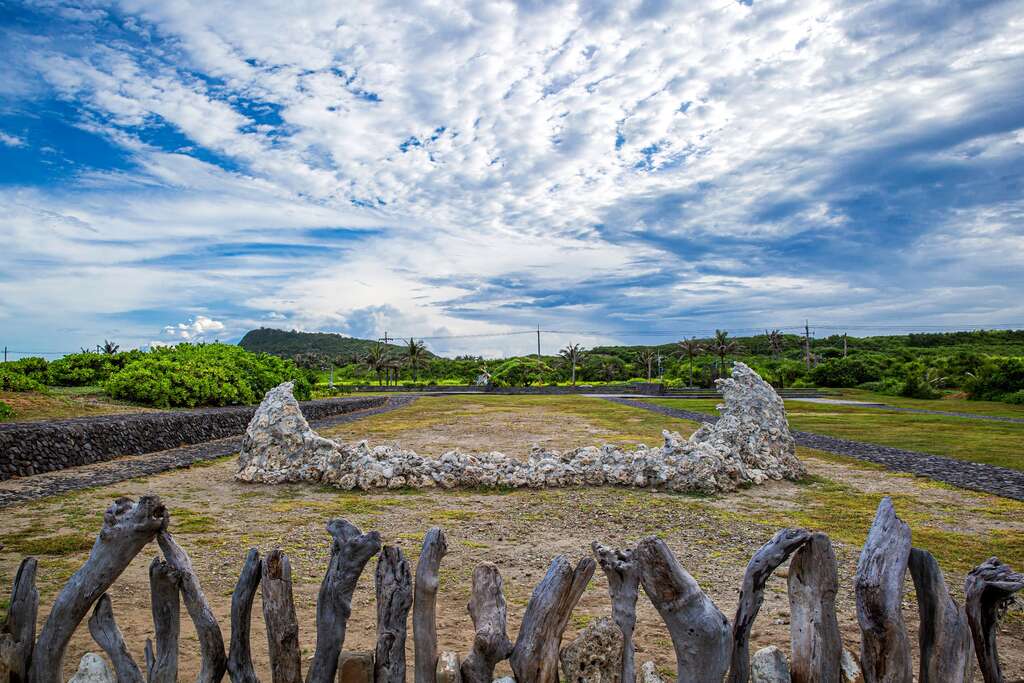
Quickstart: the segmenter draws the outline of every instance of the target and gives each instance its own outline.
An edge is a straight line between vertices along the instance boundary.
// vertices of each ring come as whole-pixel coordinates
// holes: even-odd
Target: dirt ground
[[[810,475],[804,483],[777,482],[714,498],[612,488],[497,492],[411,492],[351,493],[304,485],[267,486],[234,482],[234,458],[6,509],[0,512],[0,579],[9,586],[21,556],[35,550],[40,559],[41,616],[69,575],[84,561],[106,505],[118,495],[160,494],[171,511],[171,531],[190,555],[227,640],[231,594],[247,548],[258,547],[264,554],[279,545],[291,558],[305,667],[315,642],[315,599],[330,548],[325,521],[339,515],[399,546],[414,566],[424,531],[437,524],[446,531],[450,551],[442,563],[438,610],[439,649],[467,653],[474,635],[466,609],[472,570],[481,561],[495,562],[503,575],[509,608],[509,633],[514,638],[530,593],[555,555],[564,554],[573,562],[588,554],[591,541],[623,546],[651,534],[661,536],[727,617],[733,617],[746,560],[781,526],[809,526],[829,533],[835,545],[841,584],[837,607],[846,648],[857,654],[859,643],[852,584],[860,543],[880,495],[893,495],[899,513],[913,526],[915,544],[935,552],[959,601],[965,570],[994,553],[1012,564],[1024,557],[1024,504],[947,487],[803,451]],[[555,448],[637,438],[656,444],[659,437],[649,422],[652,414],[619,406],[576,408],[541,402],[475,404],[465,400],[456,405],[426,404],[347,425],[328,433],[335,438],[392,441],[431,454],[487,442],[495,449],[524,455],[534,441]],[[138,556],[110,591],[114,612],[136,661],[142,664],[145,639],[152,636],[147,567],[158,551],[154,543]],[[752,638],[752,651],[771,643],[788,651],[788,603],[784,567],[770,580]],[[653,606],[641,595],[636,633],[638,663],[651,659],[669,676],[675,669],[670,638]],[[376,639],[372,560],[357,588],[345,649],[372,650]],[[1024,618],[1016,607],[1005,618],[999,641],[1007,681],[1024,679]],[[599,568],[575,611],[565,635],[566,641],[592,620],[611,613],[606,581]],[[193,679],[198,671],[196,635],[183,609],[181,680]],[[262,616],[257,602],[253,619],[253,652],[258,675],[270,680]],[[75,635],[65,661],[66,678],[72,674],[83,652],[98,651],[83,623]],[[903,612],[915,644],[918,622],[912,584],[908,579]],[[672,429],[693,428],[692,424],[674,421]],[[506,661],[496,675],[510,674]],[[410,632],[408,662],[412,662]]]

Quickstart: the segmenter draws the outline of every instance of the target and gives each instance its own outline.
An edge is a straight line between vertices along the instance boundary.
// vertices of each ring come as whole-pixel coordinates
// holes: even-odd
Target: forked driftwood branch
[[[301,658],[298,623],[293,598],[293,590],[290,560],[279,548],[274,548],[261,563],[261,592],[273,683],[301,683]]]
[[[517,683],[558,683],[559,654],[562,636],[572,612],[595,571],[595,561],[589,557],[581,559],[574,569],[564,556],[558,556],[552,562],[545,576],[535,588],[527,605],[510,661]]]
[[[1017,573],[993,556],[973,569],[965,579],[965,611],[972,632],[974,644],[984,683],[1003,683],[1003,678],[998,653],[997,642],[998,624],[1003,612],[1015,593],[1024,587],[1024,574]]]
[[[400,549],[396,546],[385,545],[380,552],[375,578],[377,609],[377,640],[374,664],[374,683],[404,683],[406,671],[405,647],[408,616],[413,597],[413,589],[409,567]]]
[[[911,545],[910,527],[897,517],[891,499],[885,496],[880,503],[860,556],[855,577],[855,588],[858,620],[862,631],[861,660],[865,683],[912,683],[912,664],[909,640],[902,616],[901,605]]]
[[[109,594],[104,593],[97,602],[93,614],[88,623],[89,630],[94,640],[104,651],[112,662],[118,683],[143,683],[142,673],[130,654],[121,632],[114,618]]]
[[[665,542],[653,536],[641,541],[636,550],[640,560],[641,581],[644,590],[666,624],[675,648],[678,680],[696,683],[720,683],[725,675],[730,661],[732,636],[729,621],[701,589],[695,580],[680,564]]]
[[[752,625],[763,603],[765,583],[778,567],[789,558],[791,554],[806,543],[810,537],[810,533],[803,529],[783,529],[776,533],[771,540],[759,549],[749,561],[743,580],[732,632],[733,639],[730,672],[728,678],[729,683],[746,683],[749,679],[749,636]]]
[[[147,677],[148,683],[177,683],[180,627],[180,595],[179,580],[175,571],[164,561],[154,557],[149,569],[151,605],[156,643],[154,648],[152,641],[147,638],[145,650]]]
[[[417,564],[413,612],[414,668],[415,683],[435,683],[438,662],[436,612],[436,602],[439,585],[439,572],[440,562],[448,550],[445,536],[440,528],[435,527],[426,532]]]
[[[4,622],[0,627],[0,682],[7,681],[11,683],[26,683],[32,658],[38,609],[39,595],[36,587],[37,559],[29,557],[22,560],[15,576],[10,597],[7,615]]]
[[[600,544],[595,541],[592,545],[592,550],[609,583],[609,591],[612,603],[612,617],[623,636],[621,679],[622,683],[634,683],[636,679],[635,660],[635,647],[633,643],[633,637],[636,621],[636,606],[639,593],[640,567],[633,548],[618,550]]]
[[[491,683],[494,677],[494,669],[497,663],[507,658],[512,652],[512,644],[507,634],[507,609],[503,591],[503,582],[497,567],[490,563],[484,563],[476,567],[472,576],[471,597],[467,607],[474,625],[475,635],[471,651],[461,665],[461,678],[464,683]]]

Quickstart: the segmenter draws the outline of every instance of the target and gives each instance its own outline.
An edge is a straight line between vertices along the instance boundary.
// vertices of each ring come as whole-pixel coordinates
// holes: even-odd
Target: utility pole
[[[391,341],[393,341],[393,338],[389,338],[388,333],[386,329],[383,338],[378,341],[384,341],[382,342],[386,345]]]
[[[541,361],[541,332],[539,324],[537,330],[537,354],[538,368]]]
[[[7,361],[7,352],[8,350],[6,345],[5,344],[4,351],[4,363],[8,362]]]
[[[809,371],[811,365],[810,336],[809,335],[809,321],[805,318],[805,361],[806,367]]]
[[[844,333],[843,338],[843,357],[846,358],[847,356],[848,349],[847,340],[847,333]]]

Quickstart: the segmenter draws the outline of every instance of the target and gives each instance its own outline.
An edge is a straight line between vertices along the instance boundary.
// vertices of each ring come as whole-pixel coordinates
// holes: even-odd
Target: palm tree
[[[370,348],[361,360],[361,363],[376,373],[379,386],[383,385],[382,376],[390,361],[387,353],[384,347],[381,343],[377,343]]]
[[[579,344],[569,344],[558,353],[571,365],[571,382],[574,387],[575,385],[576,369],[585,354],[583,347]]]
[[[697,342],[695,336],[690,339],[677,342],[677,346],[679,346],[681,354],[687,357],[689,362],[689,386],[693,387],[693,368],[694,358],[702,354],[705,350],[704,346]]]
[[[105,339],[102,347],[99,347],[99,350],[103,353],[107,355],[113,355],[117,353],[119,349],[119,345],[113,342],[109,341]]]
[[[427,350],[423,341],[418,341],[410,337],[407,341],[405,346],[406,362],[412,370],[414,384],[417,379],[417,372],[424,362],[426,358]]]
[[[765,334],[768,340],[771,356],[775,360],[781,353],[783,346],[783,337],[778,329],[774,329],[769,332],[766,329]]]
[[[711,347],[714,352],[720,358],[719,369],[719,375],[723,375],[724,369],[725,359],[728,354],[739,352],[742,348],[736,341],[728,339],[728,332],[724,330],[715,330],[715,338]]]
[[[637,359],[642,365],[646,366],[647,376],[647,381],[650,382],[652,377],[652,367],[657,358],[657,355],[653,349],[645,349],[637,353]]]

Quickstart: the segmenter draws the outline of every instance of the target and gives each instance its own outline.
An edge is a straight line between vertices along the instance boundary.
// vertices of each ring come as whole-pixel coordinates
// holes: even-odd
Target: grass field
[[[955,458],[1016,469],[1024,469],[1024,424],[985,421],[959,417],[911,413],[859,406],[835,405],[790,400],[785,403],[790,426],[795,429]],[[692,411],[717,414],[717,401],[689,399],[651,399],[651,403]]]
[[[26,421],[62,419],[94,415],[134,412],[141,412],[150,409],[110,399],[97,387],[53,387],[45,393],[0,391],[0,400],[6,403],[14,409],[16,421]]]
[[[652,533],[663,537],[722,610],[731,617],[746,560],[780,526],[803,526],[827,532],[835,543],[842,583],[837,605],[846,646],[856,653],[859,639],[851,585],[857,555],[880,497],[891,494],[900,515],[911,525],[915,545],[934,552],[959,600],[966,570],[993,554],[1017,568],[1024,566],[1024,503],[957,489],[834,456],[799,449],[810,473],[803,482],[772,482],[728,495],[701,497],[615,488],[507,491],[398,491],[355,493],[304,485],[267,486],[235,483],[233,458],[12,507],[0,514],[0,582],[8,586],[21,556],[32,553],[39,555],[43,615],[60,586],[85,559],[105,507],[115,496],[158,492],[172,511],[172,530],[190,554],[221,625],[227,631],[231,592],[246,549],[282,547],[292,559],[303,656],[312,654],[315,598],[329,549],[323,525],[330,516],[346,516],[364,529],[375,528],[414,563],[424,531],[436,524],[448,533],[450,552],[442,564],[438,627],[441,648],[466,652],[472,640],[471,622],[465,611],[472,569],[481,561],[496,562],[505,580],[513,638],[530,592],[555,554],[564,553],[573,561],[588,553],[591,540],[626,545]],[[336,428],[326,433],[338,439],[397,443],[437,454],[457,445],[468,450],[495,448],[523,458],[533,442],[556,448],[603,443],[660,443],[662,427],[687,433],[697,425],[601,400],[578,397],[453,396],[424,398],[407,407]],[[157,550],[153,546],[137,558],[111,591],[117,620],[138,662],[146,636],[152,637],[146,566]],[[770,644],[788,648],[788,608],[784,578],[772,578],[754,634],[754,649]],[[652,660],[669,673],[674,661],[668,635],[650,604],[641,597],[637,636],[639,661]],[[360,581],[346,648],[373,649],[375,623],[371,564]],[[1000,636],[1007,679],[1024,676],[1024,621],[1019,610],[1010,610]],[[571,637],[594,618],[610,613],[606,580],[598,571],[575,612],[566,635]],[[196,675],[195,636],[186,616],[183,626],[182,681]],[[256,616],[252,638],[258,672],[269,680],[262,620]],[[83,626],[75,636],[65,669],[68,676],[83,652],[96,649]],[[915,643],[917,617],[909,582],[904,612]]]

